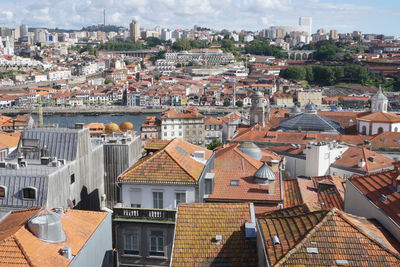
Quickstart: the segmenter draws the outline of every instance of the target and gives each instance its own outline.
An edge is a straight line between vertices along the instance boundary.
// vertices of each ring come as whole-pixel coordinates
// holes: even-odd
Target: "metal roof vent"
[[[318,254],[319,252],[318,253],[318,248],[312,247],[308,247],[306,248],[307,252],[307,253],[312,254]]]
[[[219,245],[221,243],[222,239],[222,235],[216,235],[215,238],[216,244]]]
[[[71,248],[70,246],[65,246],[60,249],[60,254],[68,259],[72,259],[72,255]]]
[[[255,179],[255,182],[259,184],[268,185],[270,181],[275,181],[275,174],[271,169],[265,161],[264,164],[264,165],[257,170],[254,175]]]
[[[379,200],[382,202],[386,202],[388,200],[386,195],[382,194],[380,198],[379,196]]]
[[[335,261],[337,265],[342,266],[348,266],[349,264],[348,260],[339,259]]]
[[[361,168],[365,167],[366,163],[362,158],[361,158],[359,162],[358,163],[358,167]]]
[[[28,222],[28,227],[31,232],[40,240],[51,243],[56,243],[65,241],[65,234],[62,228],[61,217],[55,213],[46,209],[41,211],[31,218]]]
[[[262,152],[260,148],[258,146],[251,142],[243,142],[243,143],[239,145],[238,150],[250,157],[257,160],[261,160],[262,158]]]
[[[274,236],[273,237],[272,241],[273,245],[275,245],[280,244],[280,240],[278,236],[276,235]]]

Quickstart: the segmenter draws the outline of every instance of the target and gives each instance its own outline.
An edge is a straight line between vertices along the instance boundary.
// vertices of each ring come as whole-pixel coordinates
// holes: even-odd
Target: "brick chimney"
[[[397,175],[392,178],[392,185],[395,192],[400,192],[400,162],[398,161],[396,162],[394,162],[393,165],[394,166],[396,171],[397,171]]]

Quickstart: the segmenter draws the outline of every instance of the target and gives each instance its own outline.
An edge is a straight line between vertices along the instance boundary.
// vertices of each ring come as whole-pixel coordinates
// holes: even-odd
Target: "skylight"
[[[239,182],[239,180],[231,180],[230,183],[231,186],[238,186]]]

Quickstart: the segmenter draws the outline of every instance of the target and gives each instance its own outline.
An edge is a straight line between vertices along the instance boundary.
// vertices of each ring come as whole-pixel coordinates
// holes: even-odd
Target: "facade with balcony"
[[[187,203],[202,202],[209,186],[212,182],[207,175],[214,166],[214,155],[212,151],[203,148],[189,143],[179,138],[175,138],[164,147],[141,159],[118,177],[117,182],[120,189],[121,202],[114,208],[114,246],[117,250],[119,266],[149,265],[154,266],[168,266],[170,261],[173,240],[175,219],[175,211],[180,203]]]

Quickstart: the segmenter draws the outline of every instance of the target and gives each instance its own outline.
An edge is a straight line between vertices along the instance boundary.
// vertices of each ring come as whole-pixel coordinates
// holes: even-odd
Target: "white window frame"
[[[38,192],[37,188],[31,186],[27,186],[27,187],[22,188],[21,192],[22,196],[23,201],[24,200],[33,201],[37,199],[37,190]],[[24,189],[33,189],[35,193],[35,197],[33,198],[25,198],[24,195]]]
[[[154,256],[165,257],[165,252],[166,236],[164,231],[160,229],[149,229],[149,255]],[[153,242],[152,237],[152,232],[160,232],[162,235],[162,249],[160,249],[160,243],[159,245],[160,239],[159,241],[159,236],[155,236],[156,240],[155,250],[152,249]]]
[[[164,192],[161,190],[153,190],[152,193],[153,207],[154,209],[163,209],[164,207]],[[153,194],[158,193],[158,194],[160,193],[162,194],[161,203],[162,204],[161,207],[161,208],[160,207],[154,207],[156,206],[154,205],[156,200],[155,200],[154,196],[156,196]],[[157,205],[158,206],[158,204],[160,204],[159,202],[157,204]],[[159,200],[159,199],[157,201],[161,201]]]
[[[176,191],[175,194],[175,207],[177,208],[180,202],[181,203],[186,203],[187,201],[187,195],[186,191]],[[180,201],[182,200],[180,198],[178,202],[178,194],[184,194],[184,201]]]
[[[140,232],[136,229],[128,228],[123,230],[123,251],[125,255],[139,255],[140,253],[140,241],[139,243],[140,237]],[[133,239],[133,238],[130,240],[126,239],[129,237],[127,236],[136,236],[136,240]],[[128,253],[125,251],[131,251],[134,253]],[[129,245],[127,241],[131,242]]]

